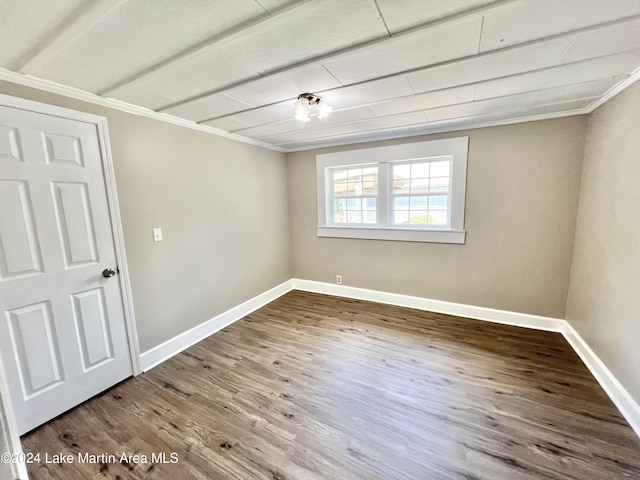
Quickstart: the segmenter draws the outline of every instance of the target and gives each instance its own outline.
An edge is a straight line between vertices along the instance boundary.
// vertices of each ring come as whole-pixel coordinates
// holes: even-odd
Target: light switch
[[[153,228],[153,236],[154,242],[158,242],[163,240],[162,232],[161,228]]]

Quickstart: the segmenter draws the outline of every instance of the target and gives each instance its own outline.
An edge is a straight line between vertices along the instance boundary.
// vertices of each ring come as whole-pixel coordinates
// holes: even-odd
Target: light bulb
[[[318,110],[320,119],[326,118],[333,109],[333,107],[332,107],[327,104],[322,100],[321,99],[317,105]]]
[[[295,118],[303,122],[307,122],[310,121],[308,114],[310,109],[309,102],[306,98],[298,98],[294,104]]]
[[[294,109],[296,113],[308,113],[309,111],[309,104],[307,100],[303,98],[299,98],[295,103],[294,101]]]
[[[295,116],[296,119],[303,122],[309,122],[310,120],[310,119],[307,113],[296,113]]]

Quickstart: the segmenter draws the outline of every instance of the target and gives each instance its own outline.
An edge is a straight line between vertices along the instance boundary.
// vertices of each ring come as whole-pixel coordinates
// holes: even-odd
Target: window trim
[[[318,237],[366,239],[465,244],[466,235],[464,223],[468,145],[469,137],[458,137],[453,138],[371,148],[317,155],[316,160],[317,179]],[[430,158],[440,156],[452,156],[450,201],[451,203],[449,228],[402,227],[381,225],[350,225],[346,226],[333,224],[327,221],[331,216],[331,204],[329,200],[333,186],[329,169],[342,166],[384,164]],[[389,181],[386,174],[387,168],[380,168],[379,173],[379,183]],[[387,190],[387,197],[377,199],[387,205],[391,197]],[[378,220],[386,223],[386,218]]]

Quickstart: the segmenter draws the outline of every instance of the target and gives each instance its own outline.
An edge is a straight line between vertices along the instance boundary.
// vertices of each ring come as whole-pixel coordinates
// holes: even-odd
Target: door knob
[[[103,270],[102,275],[103,277],[108,278],[112,277],[116,275],[116,272],[113,270],[109,268]]]

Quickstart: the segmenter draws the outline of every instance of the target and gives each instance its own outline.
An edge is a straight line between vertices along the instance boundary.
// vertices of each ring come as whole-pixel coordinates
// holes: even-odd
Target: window
[[[333,189],[333,224],[370,224],[375,225],[377,221],[378,171],[378,166],[361,166],[353,168],[337,168],[331,170]]]
[[[468,137],[440,140],[319,155],[316,157],[318,184],[318,236],[333,237],[453,243],[465,243],[464,218]]]

